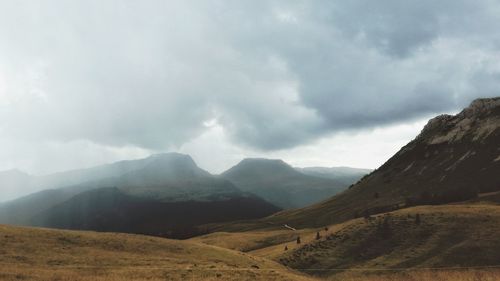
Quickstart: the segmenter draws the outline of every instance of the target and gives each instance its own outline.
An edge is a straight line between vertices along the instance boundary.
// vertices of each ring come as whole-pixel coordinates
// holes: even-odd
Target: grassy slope
[[[296,274],[275,262],[265,259],[230,250],[192,242],[171,240],[138,235],[54,230],[5,226],[0,226],[0,280],[7,280],[190,280],[234,280],[310,280],[300,274]]]
[[[497,237],[500,232],[500,206],[493,204],[469,203],[464,205],[422,206],[405,209],[389,213],[389,231],[383,234],[377,225],[382,222],[385,215],[374,216],[372,220],[356,219],[340,224],[329,226],[327,232],[323,229],[303,229],[297,232],[283,230],[239,233],[213,233],[208,236],[195,238],[199,241],[237,249],[247,249],[250,254],[275,260],[295,269],[316,275],[343,280],[364,280],[365,274],[375,272],[362,270],[361,277],[349,271],[338,270],[334,271],[321,271],[325,269],[366,269],[388,269],[469,266],[500,265],[500,241]],[[388,280],[426,280],[430,273],[411,272],[393,275],[385,279],[372,276],[368,280]],[[500,275],[497,271],[488,273],[481,270],[462,274],[464,280],[499,280]],[[442,280],[453,280],[459,275],[455,273],[442,271]],[[415,217],[417,213],[421,214],[421,224],[415,224]],[[297,235],[301,236],[302,243],[298,246],[295,241]],[[316,231],[320,231],[321,239],[315,241]],[[289,251],[283,251],[286,245]],[[485,275],[479,278],[473,276]]]
[[[426,206],[410,208],[390,213],[390,234],[382,237],[377,231],[378,222],[382,221],[383,215],[371,220],[357,219],[328,227],[328,232],[323,229],[282,230],[236,233],[215,233],[185,241],[179,241],[136,235],[54,230],[5,226],[0,227],[0,280],[191,280],[298,280],[309,280],[309,278],[284,268],[279,262],[296,269],[321,269],[341,268],[360,269],[388,269],[488,265],[496,265],[500,259],[500,241],[496,238],[500,230],[500,206],[475,203],[466,205]],[[446,270],[434,271],[342,271],[302,271],[334,280],[368,281],[391,280],[446,280],[500,280],[500,271],[482,270],[467,271]],[[211,244],[247,252],[243,253],[204,244]],[[415,213],[421,214],[421,224],[415,224]],[[316,231],[321,231],[321,240],[315,240]],[[303,242],[298,246],[295,241],[298,234]],[[283,251],[286,244],[288,251]]]

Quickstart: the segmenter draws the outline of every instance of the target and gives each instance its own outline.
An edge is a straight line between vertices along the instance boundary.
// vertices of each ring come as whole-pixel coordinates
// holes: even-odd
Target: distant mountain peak
[[[269,167],[267,166],[279,167],[289,169],[294,169],[288,164],[281,159],[277,159],[257,158],[245,158],[236,165],[236,166],[241,165],[247,166],[249,165],[253,165],[261,167]]]
[[[329,197],[349,186],[338,182],[332,179],[308,175],[297,170],[282,160],[276,159],[254,158],[246,158],[220,175],[221,177],[226,179],[233,183],[239,188],[244,191],[251,192],[282,208],[293,208],[302,207]]]
[[[278,159],[254,158],[245,158],[237,164],[226,171],[221,175],[226,176],[235,176],[239,174],[251,174],[255,176],[263,177],[274,176],[272,177],[281,176],[285,176],[296,175],[298,172],[291,166],[282,160]]]
[[[181,161],[189,161],[194,163],[194,161],[190,155],[178,153],[176,152],[169,152],[165,153],[159,153],[153,154],[148,157],[148,159],[157,160],[162,160]]]

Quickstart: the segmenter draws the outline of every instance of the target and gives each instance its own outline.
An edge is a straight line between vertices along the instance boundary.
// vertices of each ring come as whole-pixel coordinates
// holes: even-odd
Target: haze
[[[493,0],[478,1],[454,0],[432,1],[355,1],[0,1],[0,170],[18,168],[33,174],[42,174],[127,159],[134,159],[160,152],[177,151],[189,154],[205,169],[215,173],[221,172],[245,157],[281,158],[296,166],[346,166],[376,168],[419,132],[428,118],[437,114],[455,112],[475,98],[495,96],[500,85],[500,2]]]

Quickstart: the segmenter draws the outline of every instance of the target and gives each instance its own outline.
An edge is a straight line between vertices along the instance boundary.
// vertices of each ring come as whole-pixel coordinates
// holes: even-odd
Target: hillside
[[[443,115],[430,120],[417,137],[405,146],[382,166],[362,179],[352,187],[326,201],[300,209],[282,212],[262,220],[215,227],[214,229],[234,231],[274,227],[278,227],[286,223],[296,228],[315,227],[342,222],[369,214],[380,213],[414,205],[439,204],[462,201],[474,198],[480,194],[500,190],[500,107],[500,98],[475,100],[471,105],[455,116]]]
[[[195,230],[195,225],[234,220],[260,218],[279,211],[279,208],[254,195],[243,192],[228,181],[214,176],[198,167],[190,156],[175,153],[152,155],[146,160],[139,160],[141,168],[126,173],[120,176],[93,181],[63,188],[42,191],[0,205],[0,223],[76,229],[107,231],[121,231],[131,233],[140,233],[165,236],[173,238],[184,238],[197,234],[201,230]]]
[[[320,230],[321,238],[291,249],[285,253],[279,246],[281,254],[273,258],[284,264],[297,269],[304,268],[317,270],[308,272],[317,275],[326,276],[340,273],[338,272],[321,271],[326,269],[379,268],[391,269],[408,268],[432,268],[500,266],[500,242],[497,238],[497,234],[500,230],[500,206],[474,205],[449,205],[447,206],[426,206],[410,208],[372,217],[368,220],[362,219],[353,220],[332,228],[329,232]],[[415,218],[419,213],[419,219]],[[311,233],[311,238],[315,236]]]
[[[29,225],[64,229],[85,230],[145,234],[173,238],[186,238],[203,233],[204,229],[197,229],[198,225],[214,222],[221,222],[264,217],[280,210],[276,207],[254,195],[243,195],[214,200],[194,201],[195,200],[168,202],[151,199],[140,198],[126,194],[117,188],[99,188],[79,194],[62,203],[42,211],[31,218]]]
[[[67,231],[5,226],[0,225],[0,280],[70,280],[74,281],[151,280],[290,280],[311,280],[269,260],[221,248],[184,241],[171,240],[137,235],[75,231]]]
[[[253,159],[245,159],[219,176],[230,181],[243,191],[251,192],[284,209],[303,207],[323,200],[347,188],[348,184],[343,184],[334,180],[307,175],[299,172],[281,160],[259,159],[251,158]]]
[[[492,270],[500,267],[500,242],[496,237],[500,229],[500,205],[466,202],[454,205],[428,206],[413,207],[370,217],[369,219],[359,218],[321,228],[302,229],[294,231],[288,229],[240,232],[218,232],[191,239],[194,241],[243,251],[250,254],[271,259],[293,268],[315,276],[337,280],[403,280],[428,280],[428,276],[442,275],[441,280],[456,280],[457,275],[466,280],[497,280],[499,272],[489,274],[484,272],[492,265]],[[479,271],[473,273],[464,271],[475,268]],[[301,244],[296,243],[296,237],[301,237]],[[435,268],[432,274],[428,272],[429,268]],[[385,277],[380,277],[380,273],[386,273]],[[316,240],[317,232],[321,237]],[[479,276],[490,276],[483,279]],[[460,271],[457,267],[466,269]]]

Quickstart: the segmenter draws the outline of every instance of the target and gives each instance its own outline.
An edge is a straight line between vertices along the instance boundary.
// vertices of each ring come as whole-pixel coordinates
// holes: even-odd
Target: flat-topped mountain
[[[345,189],[348,185],[329,179],[307,175],[298,171],[281,160],[277,160],[257,158],[250,158],[243,160],[233,167],[221,174],[221,177],[230,181],[243,191],[251,192],[282,208],[288,209],[301,207],[318,202]]]
[[[90,186],[101,187],[112,186],[117,187],[127,194],[139,197],[164,201],[211,200],[235,196],[240,196],[242,192],[230,182],[212,175],[208,172],[198,167],[191,157],[187,155],[176,153],[168,153],[150,156],[148,163],[141,168],[116,177],[84,184]]]
[[[120,176],[133,171],[140,170],[152,162],[168,157],[173,158],[174,154],[168,153],[166,154],[157,154],[143,159],[119,161],[114,163],[101,165],[89,168],[72,170],[45,175],[39,176],[35,176],[16,170],[12,170],[0,172],[0,184],[3,192],[0,201],[8,201],[40,191],[47,189],[52,189],[76,185],[87,182],[101,180]],[[181,158],[179,155],[177,158]]]

